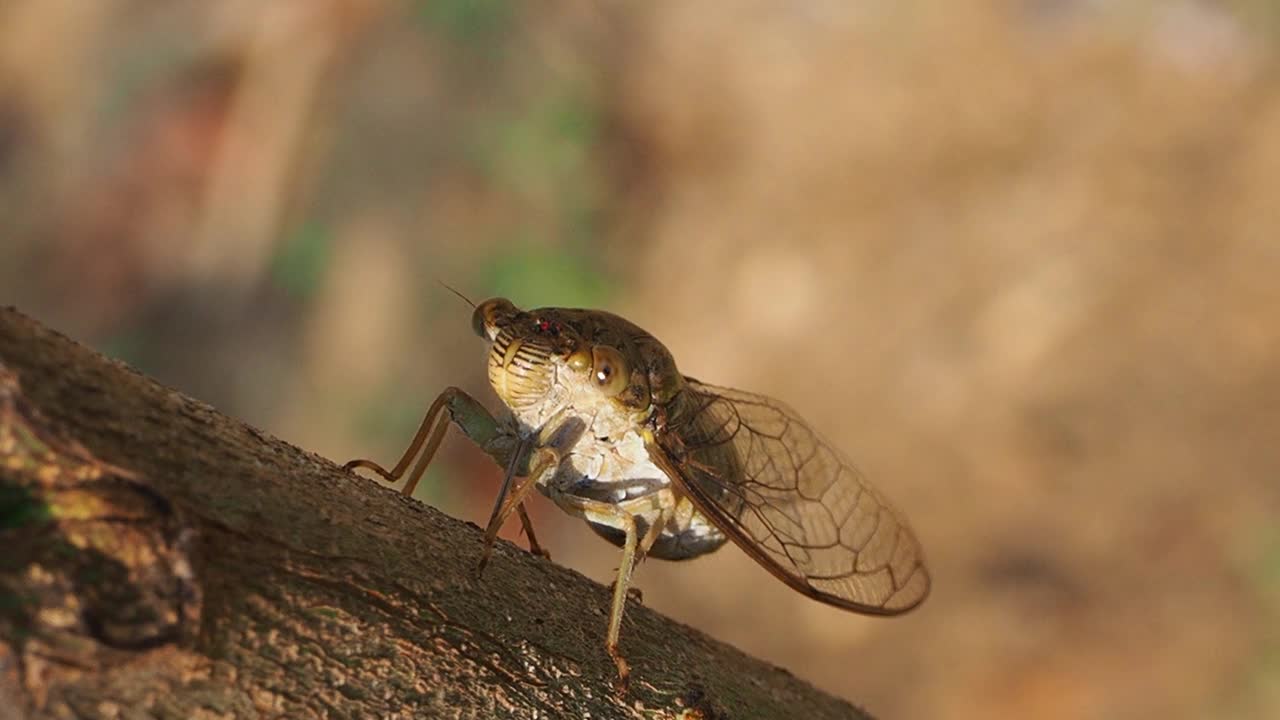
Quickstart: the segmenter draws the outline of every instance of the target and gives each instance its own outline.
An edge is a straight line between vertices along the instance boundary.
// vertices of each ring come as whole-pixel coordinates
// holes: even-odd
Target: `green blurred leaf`
[[[418,4],[418,15],[429,28],[441,30],[452,39],[460,41],[473,41],[494,36],[509,26],[514,14],[514,5],[508,0],[421,0]]]
[[[566,89],[544,96],[520,113],[499,118],[478,129],[472,145],[472,158],[485,174],[528,195],[547,193],[585,192],[590,188],[588,159],[598,137],[599,122],[597,109],[585,94]]]
[[[332,233],[328,226],[317,222],[305,223],[281,246],[273,262],[271,274],[274,282],[291,295],[304,299],[313,295],[317,290],[331,257]]]
[[[493,256],[483,271],[481,286],[489,288],[493,294],[508,298],[521,307],[555,306],[576,307],[597,307],[603,305],[609,296],[609,282],[583,252],[567,248],[543,248],[526,244],[518,249]]]
[[[1260,587],[1280,604],[1280,532],[1273,532],[1263,542],[1254,574]]]

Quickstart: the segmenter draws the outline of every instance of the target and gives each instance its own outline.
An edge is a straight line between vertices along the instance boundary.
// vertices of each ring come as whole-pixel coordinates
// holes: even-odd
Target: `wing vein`
[[[672,422],[649,449],[698,509],[769,571],[794,588],[818,600],[852,610],[880,614],[904,612],[919,604],[928,595],[929,581],[920,546],[902,515],[835,449],[785,404],[760,395],[710,385],[688,378],[665,409]]]

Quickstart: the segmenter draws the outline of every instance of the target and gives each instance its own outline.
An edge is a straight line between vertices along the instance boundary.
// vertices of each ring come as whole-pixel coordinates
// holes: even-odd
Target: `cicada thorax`
[[[655,338],[628,320],[611,313],[600,311],[550,309],[531,311],[535,314],[544,313],[572,329],[581,342],[579,352],[588,352],[594,357],[615,357],[624,369],[626,380],[619,383],[612,397],[614,402],[641,417],[647,417],[653,405],[662,403],[676,390],[681,379],[670,352]]]

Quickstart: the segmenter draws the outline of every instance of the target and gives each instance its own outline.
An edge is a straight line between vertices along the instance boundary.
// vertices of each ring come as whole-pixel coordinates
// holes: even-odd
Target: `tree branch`
[[[855,707],[817,691],[795,677],[633,603],[624,621],[623,648],[633,668],[631,692],[620,698],[611,687],[615,668],[602,647],[609,591],[576,573],[500,543],[482,580],[472,574],[480,546],[480,530],[227,417],[61,336],[9,308],[0,311],[0,717],[220,717],[865,718]]]

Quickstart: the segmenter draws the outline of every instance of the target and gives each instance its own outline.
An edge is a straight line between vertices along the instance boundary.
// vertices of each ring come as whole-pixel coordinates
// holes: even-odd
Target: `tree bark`
[[[624,697],[613,690],[614,667],[603,648],[609,591],[580,575],[500,542],[482,580],[473,573],[482,538],[479,529],[247,426],[52,331],[11,309],[0,309],[0,720],[25,717],[182,718],[280,717],[601,718],[866,718],[862,712],[788,674],[631,602],[621,645],[632,666],[632,687]]]

